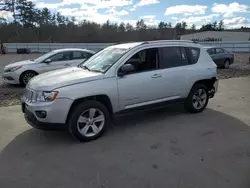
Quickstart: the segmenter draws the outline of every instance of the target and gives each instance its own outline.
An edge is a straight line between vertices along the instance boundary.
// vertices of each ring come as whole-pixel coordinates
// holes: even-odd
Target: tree
[[[57,21],[56,18],[57,20],[56,15],[54,12],[51,18],[51,25],[56,26],[57,22],[56,24]]]
[[[170,21],[168,24],[169,29],[170,28],[172,28],[172,23]]]
[[[125,23],[123,22],[121,22],[118,28],[118,31],[121,32],[125,32],[126,28],[125,27]]]
[[[214,21],[212,24],[212,28],[213,30],[217,30],[217,21]]]
[[[41,12],[40,20],[40,24],[46,24],[47,25],[52,23],[52,15],[49,9],[47,8],[43,8]]]
[[[212,31],[213,29],[213,25],[211,23],[207,23],[209,24],[203,25],[201,26],[200,30],[203,31]]]
[[[65,25],[65,17],[63,16],[58,12],[57,11],[56,18],[57,23],[59,26],[64,25]]]
[[[16,6],[18,5],[19,1],[20,0],[8,0],[5,2],[1,1],[0,4],[0,11],[7,11],[11,12],[14,20],[14,23],[17,23],[16,16]]]
[[[158,28],[161,29],[165,28],[165,23],[161,21],[158,25]]]
[[[181,28],[186,29],[187,25],[188,24],[184,21],[182,21],[181,26]]]
[[[16,7],[16,12],[17,12],[15,16],[16,16],[16,21],[17,21],[25,27],[33,27],[37,26],[38,15],[38,11],[37,10],[34,3],[30,1],[23,0],[18,3]]]
[[[223,29],[224,31],[224,24],[223,20],[220,20],[220,21],[218,25],[218,30],[222,31]]]
[[[196,29],[196,28],[195,24],[192,24],[191,29],[191,30],[195,31]]]
[[[136,29],[139,30],[146,30],[147,29],[147,25],[145,23],[143,19],[142,19],[138,21],[137,21],[136,25]]]
[[[133,26],[129,23],[127,23],[125,27],[125,29],[128,33],[129,32],[134,30]]]
[[[176,23],[175,28],[182,28],[182,23]]]

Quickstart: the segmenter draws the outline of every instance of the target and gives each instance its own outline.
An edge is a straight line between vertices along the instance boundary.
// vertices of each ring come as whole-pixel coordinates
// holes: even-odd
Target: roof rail
[[[197,43],[197,42],[190,40],[156,40],[152,41],[147,41],[142,44],[151,44],[163,42],[180,42],[193,43]]]

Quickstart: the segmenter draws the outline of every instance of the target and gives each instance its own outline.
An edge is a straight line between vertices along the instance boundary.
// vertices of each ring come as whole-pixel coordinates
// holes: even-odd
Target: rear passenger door
[[[193,77],[195,73],[193,67],[198,60],[199,58],[200,53],[200,49],[198,48],[182,47],[176,46],[172,46],[170,47],[164,47],[159,49],[160,53],[160,63],[159,65],[160,69],[163,69],[163,75],[164,83],[163,87],[165,90],[165,97],[171,99],[169,100],[175,99],[179,99],[186,98],[193,83],[192,75]]]
[[[217,48],[215,49],[216,53],[216,62],[217,66],[221,67],[222,66],[224,65],[224,59],[225,61],[224,57],[225,53],[223,49],[219,48]]]

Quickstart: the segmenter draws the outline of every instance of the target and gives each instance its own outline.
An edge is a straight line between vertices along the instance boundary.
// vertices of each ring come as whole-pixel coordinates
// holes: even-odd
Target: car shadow
[[[105,134],[97,140],[85,143],[81,143],[72,138],[67,132],[48,132],[30,129],[16,136],[0,153],[0,187],[34,187],[38,188],[51,187],[95,187],[127,187],[201,187],[205,188],[218,187],[222,188],[241,187],[249,187],[250,183],[249,177],[250,173],[250,130],[248,126],[237,119],[217,111],[208,109],[198,114],[186,114],[182,106],[169,107],[125,115],[116,117],[113,124]]]

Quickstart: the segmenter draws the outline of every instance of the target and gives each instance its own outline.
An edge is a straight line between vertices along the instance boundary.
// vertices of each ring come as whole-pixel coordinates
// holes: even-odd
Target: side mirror
[[[47,64],[52,62],[52,60],[51,59],[47,59],[43,62],[47,63]]]
[[[125,64],[119,69],[118,74],[118,76],[123,76],[127,74],[131,73],[135,71],[135,67],[131,64]]]

